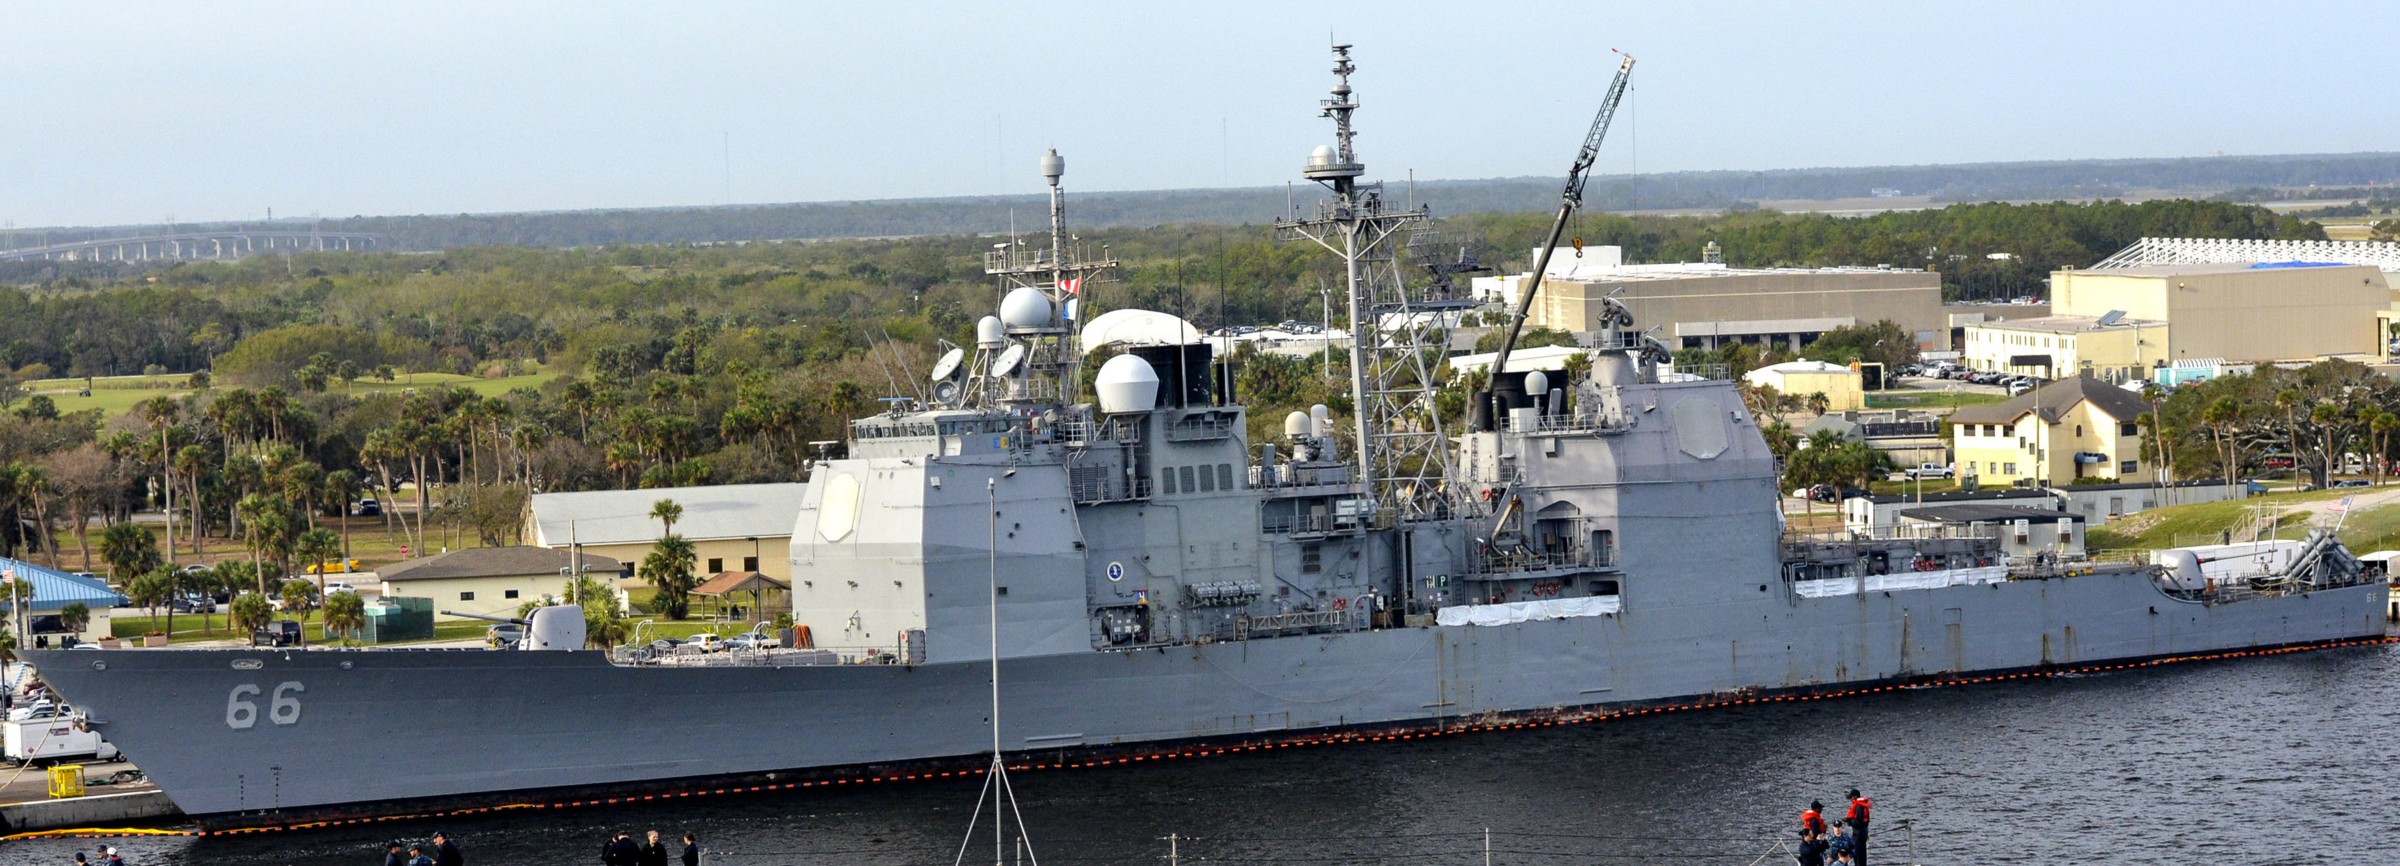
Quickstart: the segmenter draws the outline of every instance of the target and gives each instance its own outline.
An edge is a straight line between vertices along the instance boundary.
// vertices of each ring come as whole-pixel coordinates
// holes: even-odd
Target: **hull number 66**
[[[241,730],[253,728],[259,721],[260,710],[257,700],[262,694],[262,687],[243,683],[232,688],[228,699],[225,721],[230,729]],[[298,696],[305,692],[305,685],[296,681],[286,681],[275,686],[268,700],[267,717],[274,725],[287,726],[299,722],[302,707]]]

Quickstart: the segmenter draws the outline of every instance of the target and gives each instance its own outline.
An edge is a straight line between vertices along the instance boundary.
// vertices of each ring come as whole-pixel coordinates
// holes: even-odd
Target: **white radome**
[[[1160,380],[1153,367],[1140,357],[1128,354],[1112,358],[1103,364],[1093,380],[1102,413],[1113,414],[1149,411],[1156,406]]]
[[[1037,328],[1049,325],[1055,312],[1049,298],[1039,290],[1031,287],[1019,287],[1006,294],[1001,306],[1000,317],[1011,328]]]

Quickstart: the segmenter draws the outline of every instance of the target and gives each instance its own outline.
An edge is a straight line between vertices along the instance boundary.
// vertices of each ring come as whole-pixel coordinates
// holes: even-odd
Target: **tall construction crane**
[[[1497,429],[1497,421],[1502,413],[1494,403],[1493,393],[1502,376],[1535,296],[1540,287],[1553,252],[1573,213],[1581,206],[1585,183],[1616,111],[1626,91],[1635,58],[1612,49],[1622,60],[1588,133],[1568,172],[1560,208],[1546,241],[1539,249],[1531,278],[1513,310],[1505,336],[1489,369],[1490,375],[1484,392],[1478,395],[1479,416],[1486,430]]]

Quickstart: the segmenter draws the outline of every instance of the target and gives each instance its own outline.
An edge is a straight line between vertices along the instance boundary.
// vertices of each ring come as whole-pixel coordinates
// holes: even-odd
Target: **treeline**
[[[1931,197],[1938,202],[2113,198],[2144,191],[2246,189],[2263,191],[2259,201],[2287,188],[2389,185],[2400,180],[2400,153],[2068,161],[1741,171],[1708,171],[1595,177],[1588,187],[1586,203],[1591,210],[1746,209],[1760,202],[1860,198],[1878,194]],[[429,251],[488,245],[557,247],[1002,233],[1043,225],[1048,207],[1042,195],[1024,195],[531,213],[389,216],[277,221],[274,227],[387,233],[398,250]],[[1317,197],[1313,186],[1074,193],[1069,215],[1085,228],[1161,226],[1180,223],[1267,224],[1281,216],[1294,194],[1305,208]],[[1496,179],[1387,183],[1389,198],[1430,202],[1439,214],[1550,211],[1556,206],[1560,179],[1540,176]],[[194,226],[119,226],[20,230],[0,235],[0,248],[133,235]]]
[[[383,365],[469,374],[509,361],[553,362],[624,381],[656,369],[691,376],[711,357],[743,359],[752,371],[871,360],[866,347],[886,340],[926,348],[937,337],[965,343],[975,320],[996,306],[996,291],[980,269],[988,238],[955,235],[905,239],[724,246],[642,246],[568,250],[480,246],[437,254],[335,253],[134,268],[120,274],[37,272],[21,286],[0,289],[0,359],[12,370],[79,376],[210,370],[228,385],[284,384],[319,354],[356,375]],[[2141,237],[2323,238],[2317,225],[2251,205],[2176,200],[2128,204],[1979,204],[1851,218],[1754,211],[1709,217],[1579,216],[1571,233],[1591,244],[1622,244],[1630,262],[1696,261],[1711,240],[1734,266],[1888,265],[1937,269],[1951,297],[2041,296],[2051,270],[2092,264]],[[1083,242],[1122,260],[1123,266],[1088,295],[1101,308],[1139,307],[1176,313],[1205,326],[1318,319],[1343,282],[1338,262],[1310,244],[1277,242],[1265,225],[1180,224],[1086,231]],[[1530,248],[1547,226],[1547,214],[1519,213],[1458,216],[1428,226],[1444,259],[1466,249],[1503,273],[1530,268]],[[1402,264],[1418,279],[1412,252],[1402,246]]]

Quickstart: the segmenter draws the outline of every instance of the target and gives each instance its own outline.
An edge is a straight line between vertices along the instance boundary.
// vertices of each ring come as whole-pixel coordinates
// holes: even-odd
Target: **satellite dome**
[[[1054,312],[1050,299],[1038,289],[1027,287],[1019,287],[1007,293],[1001,305],[1000,317],[1011,328],[1039,328],[1050,324]]]
[[[1286,416],[1283,427],[1285,436],[1295,439],[1306,437],[1309,433],[1310,418],[1307,413],[1295,410],[1291,412]]]
[[[976,330],[978,347],[986,349],[999,348],[1005,341],[1003,324],[998,317],[986,315],[979,320]]]
[[[1527,373],[1524,382],[1524,390],[1526,394],[1537,397],[1546,395],[1549,390],[1548,374],[1543,371],[1537,370]]]
[[[1321,166],[1334,164],[1336,158],[1336,152],[1334,148],[1328,145],[1319,145],[1311,151],[1308,161],[1311,166]]]
[[[1094,385],[1102,413],[1113,414],[1148,411],[1156,406],[1160,380],[1151,364],[1137,356],[1128,354],[1115,357],[1105,362],[1095,376]]]

